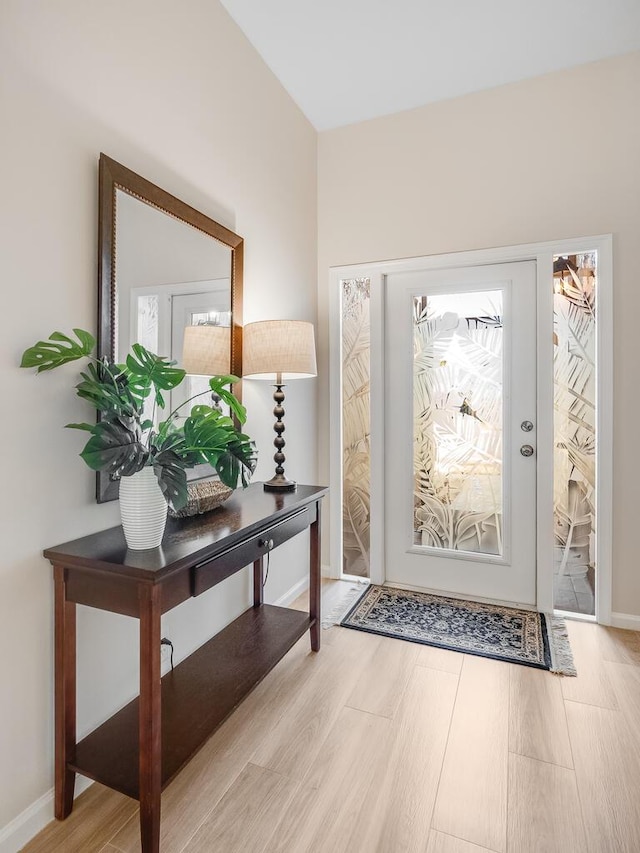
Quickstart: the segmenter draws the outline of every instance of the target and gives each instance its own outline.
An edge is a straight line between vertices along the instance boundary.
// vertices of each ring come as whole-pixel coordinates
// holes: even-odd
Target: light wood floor
[[[571,621],[569,631],[579,674],[577,678],[560,678],[541,671],[384,638],[337,627],[323,631],[321,653],[314,655],[305,637],[229,719],[163,794],[162,853],[405,853],[531,853],[638,853],[640,849],[640,634]],[[95,784],[79,798],[68,821],[52,824],[24,849],[30,853],[136,853],[139,849],[136,803]],[[337,582],[325,585],[325,611],[350,585]]]

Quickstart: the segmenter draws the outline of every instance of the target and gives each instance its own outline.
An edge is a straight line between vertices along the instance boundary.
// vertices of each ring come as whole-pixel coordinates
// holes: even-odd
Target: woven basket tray
[[[233,490],[226,486],[219,480],[208,480],[188,484],[188,503],[181,509],[176,511],[169,508],[169,515],[174,518],[183,518],[205,513],[217,508],[232,495]]]

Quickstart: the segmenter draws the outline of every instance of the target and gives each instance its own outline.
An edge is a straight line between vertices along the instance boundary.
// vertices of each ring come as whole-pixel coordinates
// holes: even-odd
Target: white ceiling
[[[640,48],[640,0],[220,0],[317,130],[323,130],[486,89]]]

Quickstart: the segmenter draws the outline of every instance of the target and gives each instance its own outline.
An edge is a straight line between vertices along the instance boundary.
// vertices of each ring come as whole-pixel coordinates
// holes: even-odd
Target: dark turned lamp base
[[[264,482],[263,487],[264,491],[275,492],[288,492],[295,491],[297,486],[296,482],[288,480],[283,477],[281,478],[275,477],[268,481]]]
[[[275,406],[273,411],[276,421],[274,425],[274,430],[277,436],[274,440],[274,444],[276,451],[274,458],[276,465],[274,477],[271,480],[264,482],[263,487],[264,491],[273,492],[288,492],[295,491],[296,487],[295,481],[288,480],[284,474],[284,468],[285,456],[283,451],[285,444],[285,440],[282,435],[285,429],[283,421],[285,411],[282,405],[285,396],[283,390],[283,386],[280,379],[280,374],[278,374],[277,382],[275,386],[274,397]]]

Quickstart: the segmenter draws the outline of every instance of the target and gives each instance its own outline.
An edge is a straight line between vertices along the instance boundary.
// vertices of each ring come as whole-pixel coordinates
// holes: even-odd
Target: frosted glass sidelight
[[[555,256],[554,261],[554,521],[555,546],[554,605],[557,609],[595,615],[596,455],[596,307],[597,257],[595,251],[576,255]]]
[[[343,475],[343,573],[369,577],[370,569],[370,279],[347,279],[341,282],[342,331]]]
[[[503,556],[503,294],[500,289],[413,297],[414,362],[413,367],[414,421],[413,438],[414,507],[413,512],[414,545],[447,550]]]

